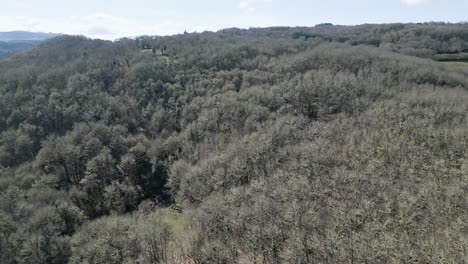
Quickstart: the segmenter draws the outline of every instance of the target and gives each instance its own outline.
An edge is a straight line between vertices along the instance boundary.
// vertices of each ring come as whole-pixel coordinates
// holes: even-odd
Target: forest
[[[464,59],[468,51],[468,24],[420,23],[416,24],[371,24],[355,26],[318,25],[314,27],[233,28],[213,32],[191,33],[169,36],[144,36],[113,41],[94,40],[79,36],[59,36],[30,49],[0,60],[0,264],[119,263],[249,263],[268,264],[291,263],[467,263],[468,254],[468,64]]]

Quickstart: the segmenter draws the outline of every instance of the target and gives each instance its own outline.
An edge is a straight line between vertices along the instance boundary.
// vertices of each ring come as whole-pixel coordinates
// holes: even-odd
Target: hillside
[[[13,31],[9,32],[0,32],[0,58],[24,50],[29,49],[35,46],[48,39],[58,36],[58,34],[48,33],[40,33],[21,31]]]
[[[58,36],[58,34],[50,33],[31,32],[25,31],[12,31],[8,32],[0,32],[0,41],[23,41],[27,40],[34,41],[42,41]]]
[[[462,54],[468,47],[468,24],[417,24],[364,25],[352,27],[325,25],[309,28],[228,29],[220,31],[160,37],[147,36],[110,42],[63,35],[0,61],[0,263],[464,263],[468,258],[468,66],[437,61],[437,54]]]

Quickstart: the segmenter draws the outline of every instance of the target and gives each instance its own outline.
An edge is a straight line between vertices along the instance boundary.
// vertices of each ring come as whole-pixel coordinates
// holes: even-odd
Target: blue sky
[[[310,26],[326,22],[344,25],[369,23],[406,22],[423,22],[434,21],[457,22],[468,20],[468,0],[190,0],[76,0],[0,0],[0,31],[23,30],[85,35],[93,38],[114,39],[121,37],[146,34],[157,35],[166,35],[179,33],[209,30],[216,30],[229,27],[237,27],[241,28],[275,26]]]

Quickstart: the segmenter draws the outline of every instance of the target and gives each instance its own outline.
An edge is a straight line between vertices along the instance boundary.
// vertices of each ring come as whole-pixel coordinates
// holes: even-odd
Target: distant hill
[[[0,32],[0,41],[23,41],[27,40],[32,41],[43,41],[48,39],[59,35],[60,34],[50,33],[31,32],[25,31],[12,31],[10,32]]]
[[[0,32],[0,57],[4,57],[17,52],[27,49],[31,48],[48,39],[58,36],[58,34],[50,33],[42,33],[22,31],[12,31],[10,32]]]

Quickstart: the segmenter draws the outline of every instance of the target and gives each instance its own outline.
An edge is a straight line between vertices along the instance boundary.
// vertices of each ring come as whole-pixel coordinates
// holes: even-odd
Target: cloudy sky
[[[405,22],[415,22],[438,21],[453,22],[468,21],[468,0],[276,0],[135,0],[0,0],[0,31],[24,30],[85,35],[92,38],[113,39],[121,37],[147,34],[156,35],[165,35],[178,33],[220,29],[230,27],[246,28],[251,27],[280,26],[311,26],[326,22],[337,24],[348,25],[366,23]]]

